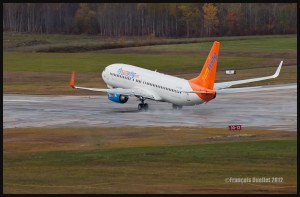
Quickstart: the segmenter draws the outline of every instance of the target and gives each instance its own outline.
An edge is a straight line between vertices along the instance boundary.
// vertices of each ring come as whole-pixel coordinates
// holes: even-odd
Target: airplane
[[[72,88],[79,89],[102,92],[106,92],[109,100],[114,102],[123,104],[127,102],[130,96],[137,97],[140,102],[138,105],[138,111],[148,111],[148,104],[144,102],[146,99],[163,102],[167,102],[172,104],[173,109],[178,110],[182,109],[182,106],[188,106],[197,105],[208,102],[216,98],[216,94],[254,91],[262,86],[235,88],[228,88],[235,85],[271,79],[278,77],[282,66],[283,61],[281,61],[274,75],[256,78],[225,82],[215,83],[215,76],[216,74],[220,42],[215,41],[211,49],[203,67],[199,75],[196,77],[189,80],[172,76],[154,71],[122,63],[117,63],[109,65],[102,71],[102,78],[107,85],[108,89],[90,88],[75,86],[75,73],[73,70],[71,78],[70,85]]]

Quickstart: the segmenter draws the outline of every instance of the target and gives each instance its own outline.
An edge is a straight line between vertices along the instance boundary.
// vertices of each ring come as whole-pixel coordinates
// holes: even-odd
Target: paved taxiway
[[[289,85],[271,86],[264,86],[269,91],[249,92],[245,93],[219,94],[216,99],[208,103],[195,106],[184,106],[181,111],[173,111],[171,104],[151,101],[147,101],[149,108],[149,112],[138,112],[137,107],[139,101],[134,97],[130,97],[129,101],[124,104],[120,104],[109,101],[106,96],[52,96],[30,95],[3,95],[3,128],[52,127],[118,127],[135,126],[139,127],[162,126],[189,126],[221,128],[226,128],[231,124],[239,124],[245,128],[257,128],[277,130],[297,131],[297,84],[287,84]]]

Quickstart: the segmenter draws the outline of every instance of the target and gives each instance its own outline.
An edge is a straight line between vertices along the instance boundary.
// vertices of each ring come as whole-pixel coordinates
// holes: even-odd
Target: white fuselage
[[[102,77],[105,82],[109,88],[120,88],[129,89],[134,88],[143,90],[154,96],[155,100],[164,102],[168,102],[173,104],[182,106],[189,105],[193,105],[200,104],[204,102],[197,94],[193,93],[185,93],[180,91],[193,91],[188,81],[184,79],[164,74],[154,71],[149,70],[134,66],[125,64],[118,63],[116,64],[112,64],[106,67],[102,73]]]

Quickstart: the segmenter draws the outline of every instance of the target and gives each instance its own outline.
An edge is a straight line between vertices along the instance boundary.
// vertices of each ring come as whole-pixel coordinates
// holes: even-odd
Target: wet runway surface
[[[181,111],[174,111],[171,104],[146,100],[149,105],[149,111],[145,112],[139,112],[137,108],[139,101],[134,97],[130,97],[129,101],[124,104],[120,104],[112,102],[105,96],[50,96],[28,95],[3,95],[3,128],[50,127],[54,128],[61,127],[155,127],[184,126],[210,128],[226,128],[232,124],[239,124],[245,129],[263,129],[293,131],[297,132],[297,91],[296,84],[292,84],[287,86],[280,85],[289,89],[284,88],[265,91],[243,93],[221,94],[217,95],[217,98],[208,103],[194,106],[184,106]]]

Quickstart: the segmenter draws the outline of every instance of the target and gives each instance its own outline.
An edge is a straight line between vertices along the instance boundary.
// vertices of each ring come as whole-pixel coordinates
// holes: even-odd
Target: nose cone
[[[108,78],[107,73],[108,73],[107,68],[105,68],[102,73],[102,79],[107,83]]]

